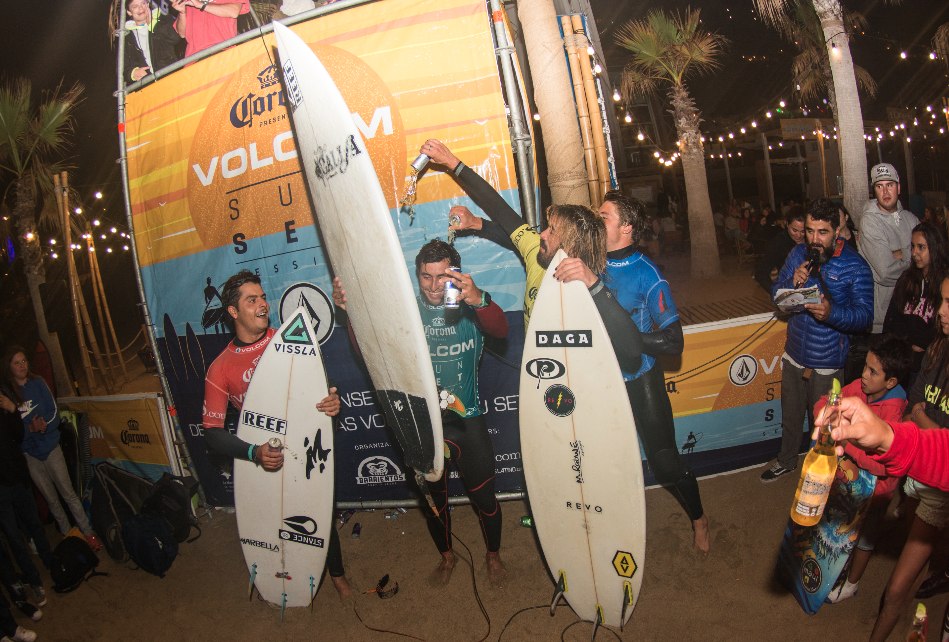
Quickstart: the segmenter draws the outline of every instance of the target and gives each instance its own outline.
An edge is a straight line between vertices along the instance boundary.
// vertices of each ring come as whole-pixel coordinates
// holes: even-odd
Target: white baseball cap
[[[882,163],[872,167],[870,174],[870,182],[872,186],[881,181],[893,181],[899,183],[899,176],[894,166],[887,163]]]

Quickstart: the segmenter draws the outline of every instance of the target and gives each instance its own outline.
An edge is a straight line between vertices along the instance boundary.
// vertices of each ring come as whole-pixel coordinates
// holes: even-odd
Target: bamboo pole
[[[65,188],[61,182],[59,174],[54,174],[55,196],[58,208],[63,225],[70,299],[73,310],[73,318],[77,335],[80,352],[88,390],[91,395],[95,387],[95,377],[88,354],[82,327],[78,300],[76,294],[78,280],[71,242],[71,230],[67,204],[65,202]]]
[[[596,165],[596,154],[593,141],[590,115],[584,89],[576,43],[576,38],[572,36],[573,30],[569,16],[561,16],[560,20],[565,36],[564,40],[567,52],[570,71],[572,79],[577,112],[584,151],[584,157],[588,179],[588,186],[591,204],[598,204],[602,201]]]
[[[604,129],[599,105],[599,101],[589,57],[586,53],[586,49],[590,44],[583,25],[582,16],[578,14],[571,15],[573,27],[573,32],[582,47],[582,55],[579,55],[580,67],[583,78],[584,91],[587,101],[596,156],[598,177],[600,185],[600,195],[605,194],[611,187]],[[593,204],[594,208],[598,207],[602,199]]]
[[[111,317],[110,310],[107,301],[98,261],[98,256],[95,252],[89,255],[94,261],[94,267],[100,291],[106,322],[112,338],[113,343],[116,347],[116,356],[122,370],[125,383],[129,383],[130,381],[127,370]],[[115,376],[113,372],[113,380],[115,380]]]
[[[75,294],[78,298],[80,311],[86,333],[102,379],[109,395],[113,393],[112,387],[105,372],[105,367],[92,326],[91,322],[78,279],[77,277],[75,284]],[[64,190],[63,195],[63,202],[65,210],[68,212],[69,205],[67,192],[68,188],[68,178],[66,172],[62,172],[61,179]],[[90,388],[90,394],[94,393]]]
[[[96,253],[93,251],[94,245],[92,230],[90,223],[86,221],[86,233],[90,250],[88,255],[90,267],[90,273],[94,298],[100,330],[103,336],[103,347],[109,367],[110,378],[114,388],[117,381],[114,364],[112,358],[100,294],[101,286],[100,280],[101,276],[98,270]],[[119,349],[116,341],[116,349]]]

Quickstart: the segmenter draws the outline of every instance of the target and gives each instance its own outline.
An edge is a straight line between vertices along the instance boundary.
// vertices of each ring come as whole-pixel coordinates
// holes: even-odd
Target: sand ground
[[[340,532],[348,579],[361,591],[370,590],[384,574],[399,582],[400,592],[390,600],[360,594],[350,604],[342,604],[329,582],[324,582],[311,609],[288,609],[281,623],[279,611],[256,599],[248,600],[248,574],[241,554],[234,515],[219,511],[202,519],[203,534],[195,543],[183,544],[178,558],[163,580],[102,555],[101,569],[111,576],[95,578],[71,594],[50,594],[43,621],[29,626],[40,634],[40,640],[72,641],[255,640],[393,640],[397,635],[371,631],[359,621],[353,605],[365,624],[430,640],[589,640],[593,625],[579,622],[567,604],[562,602],[552,618],[547,612],[553,588],[534,530],[520,526],[520,518],[529,513],[525,501],[505,502],[502,554],[511,576],[501,590],[489,587],[484,561],[484,545],[473,509],[459,505],[452,514],[455,533],[472,549],[477,591],[491,620],[490,633],[476,601],[470,566],[460,562],[448,586],[437,590],[428,585],[427,576],[439,559],[420,512],[414,509],[394,520],[384,519],[382,511],[358,513]],[[759,468],[701,481],[702,498],[711,521],[712,547],[707,560],[692,554],[690,523],[676,500],[663,488],[647,490],[647,547],[641,596],[625,632],[601,628],[596,639],[704,641],[776,640],[786,642],[820,639],[867,640],[883,590],[904,542],[910,519],[890,523],[854,598],[808,617],[774,578],[773,571],[795,487],[788,477],[768,486],[758,483]],[[687,254],[672,253],[659,256],[679,306],[721,301],[760,290],[747,266],[738,270],[734,255],[722,256],[723,276],[713,282],[690,280]],[[930,611],[930,640],[935,640],[949,595],[923,601]],[[158,389],[154,375],[136,372],[141,376],[121,392]],[[889,640],[903,640],[911,619],[905,615]],[[360,539],[350,539],[351,525],[358,521],[363,526]],[[60,538],[51,525],[48,530],[54,546]]]

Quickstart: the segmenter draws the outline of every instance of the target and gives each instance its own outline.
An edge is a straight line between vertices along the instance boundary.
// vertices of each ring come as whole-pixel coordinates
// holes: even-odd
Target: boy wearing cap
[[[874,280],[874,308],[873,333],[881,333],[884,319],[896,283],[903,271],[908,268],[911,261],[911,248],[912,230],[919,222],[916,216],[902,208],[899,198],[900,192],[899,177],[895,168],[891,164],[883,163],[873,167],[870,173],[870,182],[876,199],[868,201],[860,226],[859,252],[870,265]]]

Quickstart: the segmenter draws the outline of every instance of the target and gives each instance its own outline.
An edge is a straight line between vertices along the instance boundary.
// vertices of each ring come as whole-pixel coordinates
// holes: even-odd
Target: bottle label
[[[831,485],[834,479],[834,475],[820,475],[808,472],[805,477],[798,500],[795,506],[795,512],[803,516],[810,517],[822,515]]]

